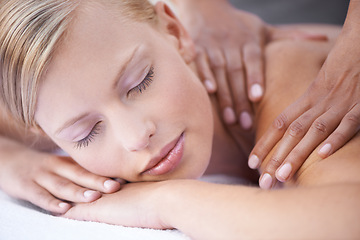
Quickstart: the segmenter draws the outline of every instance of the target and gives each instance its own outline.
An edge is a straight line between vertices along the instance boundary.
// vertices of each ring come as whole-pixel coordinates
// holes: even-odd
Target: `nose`
[[[150,121],[146,121],[140,128],[134,129],[129,129],[130,133],[127,138],[124,139],[124,145],[125,149],[131,152],[138,151],[145,149],[149,146],[151,138],[154,135],[155,131],[155,125]]]
[[[149,145],[152,137],[156,131],[156,126],[152,121],[148,120],[142,120],[136,117],[131,119],[129,117],[125,124],[120,122],[119,126],[114,129],[114,133],[116,137],[126,150],[130,152],[139,151],[146,149]]]

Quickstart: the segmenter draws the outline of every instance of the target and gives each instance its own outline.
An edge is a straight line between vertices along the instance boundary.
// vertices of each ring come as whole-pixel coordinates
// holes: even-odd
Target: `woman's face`
[[[177,21],[162,8],[158,6],[159,23],[155,26],[123,18],[117,13],[104,7],[90,6],[82,6],[76,13],[76,17],[64,40],[55,53],[41,84],[35,118],[38,123],[45,132],[56,143],[85,168],[100,175],[125,179],[129,181],[151,181],[180,178],[195,178],[202,175],[208,164],[211,152],[213,128],[213,120],[210,103],[206,92],[196,76],[184,60],[191,55],[192,48],[186,43],[189,39]]]

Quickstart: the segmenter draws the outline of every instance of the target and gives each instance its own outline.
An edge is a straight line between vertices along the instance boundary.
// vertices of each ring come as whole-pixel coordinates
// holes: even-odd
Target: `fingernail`
[[[255,155],[251,155],[248,161],[248,164],[251,169],[255,169],[258,168],[260,162],[259,158]]]
[[[83,195],[84,195],[85,198],[89,198],[93,196],[95,193],[96,195],[96,191],[88,190],[86,191],[85,191]]]
[[[259,184],[260,188],[265,189],[270,189],[272,185],[272,177],[269,175],[271,174],[265,173],[261,179]]]
[[[112,180],[108,180],[104,182],[104,187],[107,189],[111,189],[120,183],[117,182]]]
[[[257,84],[253,84],[255,85],[252,85],[251,90],[251,94],[253,98],[257,99],[262,97],[263,95],[263,90],[261,86],[262,85]]]
[[[290,163],[285,163],[278,171],[277,173],[278,177],[282,178],[280,179],[278,180],[284,181],[288,178],[292,170],[292,167]]]
[[[205,80],[204,83],[207,90],[211,92],[215,91],[215,87],[213,83],[209,80]]]
[[[234,124],[236,122],[236,118],[235,113],[233,109],[229,107],[226,107],[224,110],[224,119],[227,124]]]
[[[63,209],[67,208],[69,205],[70,204],[62,202],[58,204],[59,207]]]
[[[240,116],[240,121],[243,129],[247,130],[251,129],[252,125],[252,119],[249,113],[247,112],[242,112]]]
[[[332,147],[331,144],[328,143],[324,145],[319,151],[319,153],[323,155],[324,156],[330,155],[329,154],[330,152]]]

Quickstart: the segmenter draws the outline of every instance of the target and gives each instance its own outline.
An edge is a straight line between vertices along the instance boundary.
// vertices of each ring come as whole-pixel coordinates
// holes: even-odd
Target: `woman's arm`
[[[313,188],[290,189],[273,191],[263,191],[256,188],[217,185],[198,182],[180,182],[165,189],[167,200],[160,208],[166,222],[188,234],[196,239],[305,239],[355,239],[360,237],[360,231],[358,224],[360,217],[360,184],[343,184]]]
[[[356,239],[360,237],[360,230],[358,226],[360,219],[360,184],[335,184],[331,186],[313,187],[267,191],[256,188],[214,184],[191,180],[174,180],[157,183],[148,183],[128,184],[119,192],[102,197],[93,204],[81,204],[69,210],[65,216],[73,219],[97,221],[128,226],[159,228],[176,228],[195,239],[335,239]]]

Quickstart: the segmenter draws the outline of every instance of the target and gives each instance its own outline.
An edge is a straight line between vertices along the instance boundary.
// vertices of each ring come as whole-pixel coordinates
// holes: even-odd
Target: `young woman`
[[[220,120],[218,106],[207,94],[200,82],[192,64],[195,54],[191,39],[167,6],[160,2],[154,8],[145,1],[52,1],[9,1],[1,6],[1,49],[2,97],[13,117],[41,134],[45,134],[83,167],[94,173],[113,178],[121,178],[133,183],[127,184],[117,193],[105,195],[93,204],[80,204],[67,211],[66,217],[125,225],[158,228],[177,228],[196,239],[267,238],[358,238],[360,234],[357,224],[360,214],[360,178],[357,173],[360,168],[358,144],[360,140],[359,134],[324,162],[315,154],[311,154],[293,181],[280,190],[267,191],[251,187],[210,184],[192,180],[205,173],[220,173],[253,179],[257,175],[246,168],[245,142],[249,139],[237,131],[229,131]],[[308,27],[308,31],[318,31],[328,35],[330,42],[292,41],[281,41],[268,44],[266,52],[266,77],[267,91],[262,101],[254,106],[256,114],[256,138],[260,137],[272,120],[285,107],[303,93],[322,64],[338,32],[334,27]],[[263,175],[263,184],[271,183],[271,176]],[[290,76],[294,80],[290,86],[286,80]],[[31,11],[22,11],[25,7],[32,7]]]

